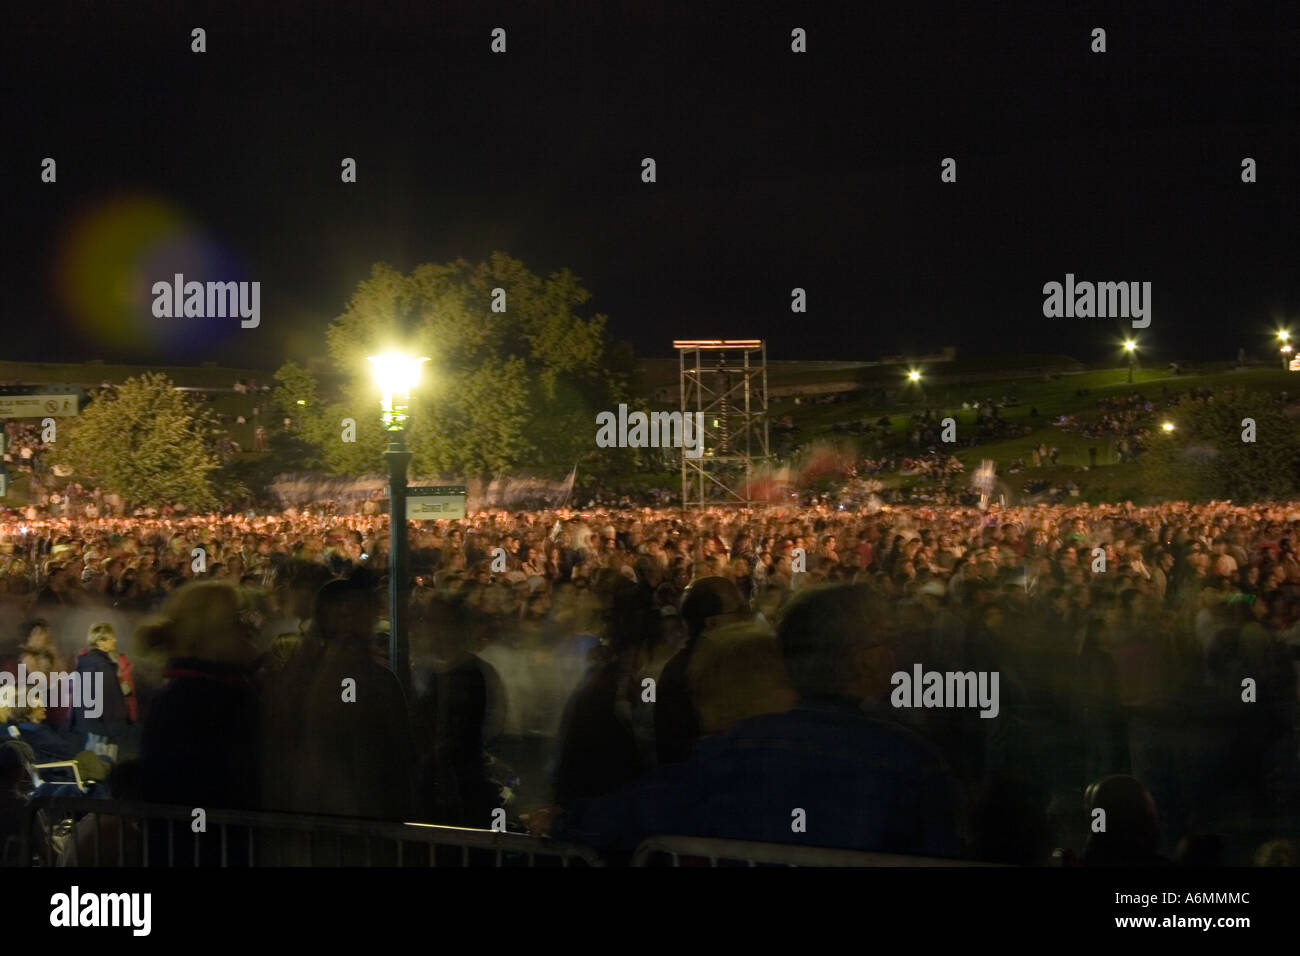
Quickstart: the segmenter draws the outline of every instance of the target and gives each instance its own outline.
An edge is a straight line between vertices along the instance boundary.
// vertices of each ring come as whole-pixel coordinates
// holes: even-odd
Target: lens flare
[[[97,344],[120,350],[192,354],[209,350],[240,328],[238,320],[211,318],[157,318],[153,313],[153,283],[173,280],[175,274],[182,273],[188,281],[239,281],[244,278],[236,261],[216,241],[205,235],[178,206],[158,196],[118,196],[102,202],[77,219],[67,232],[56,258],[54,276],[55,294],[81,333]]]

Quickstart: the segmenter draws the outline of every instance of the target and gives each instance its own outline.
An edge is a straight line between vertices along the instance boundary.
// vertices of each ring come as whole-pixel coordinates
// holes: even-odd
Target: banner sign
[[[85,391],[75,386],[0,386],[0,419],[17,418],[71,417],[78,415],[87,397]]]
[[[408,520],[462,519],[466,516],[467,487],[463,485],[451,486],[420,486],[407,488],[406,511]]]

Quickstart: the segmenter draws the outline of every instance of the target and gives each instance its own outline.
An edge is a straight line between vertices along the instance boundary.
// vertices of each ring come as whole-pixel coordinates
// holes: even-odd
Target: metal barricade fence
[[[731,865],[805,867],[966,867],[991,865],[971,861],[891,854],[833,848],[711,838],[679,836],[653,836],[643,841],[634,853],[631,863],[632,867],[645,867],[662,864],[666,857],[670,866],[696,865],[714,867]]]
[[[76,797],[39,797],[28,806],[19,845],[17,865],[145,867],[238,866],[563,866],[604,866],[601,856],[590,848],[517,833],[422,824],[258,811],[204,810],[203,832],[193,832],[196,810],[192,807],[114,801]]]
[[[303,866],[485,866],[490,867],[605,866],[602,856],[593,848],[517,833],[413,823],[256,811],[204,810],[203,831],[194,833],[195,807],[45,795],[27,806],[22,834],[6,841],[6,864],[84,867]],[[663,834],[642,841],[629,863],[635,868],[659,865],[829,867],[963,867],[991,865],[977,862],[821,847]]]

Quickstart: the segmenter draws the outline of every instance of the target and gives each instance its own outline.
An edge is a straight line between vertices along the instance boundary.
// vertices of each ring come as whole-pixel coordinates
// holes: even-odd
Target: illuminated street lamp
[[[919,396],[922,403],[924,405],[926,398],[922,381],[922,371],[916,368],[910,368],[907,373],[907,381],[918,388]]]
[[[1289,343],[1289,330],[1285,329],[1279,329],[1276,334],[1281,343],[1280,348],[1282,368],[1284,371],[1288,370],[1293,347]]]
[[[1128,359],[1128,383],[1132,384],[1134,380],[1134,372],[1136,364],[1136,358],[1137,342],[1133,339],[1126,339],[1123,344],[1123,349],[1127,355]]]
[[[402,432],[407,418],[410,393],[419,383],[423,363],[430,361],[428,357],[416,358],[393,352],[368,358],[372,364],[376,383],[382,394],[382,404],[384,427],[389,432]]]
[[[406,513],[407,470],[412,456],[405,443],[405,427],[408,417],[410,393],[419,383],[422,366],[429,358],[415,358],[398,353],[390,352],[370,357],[376,383],[382,394],[382,418],[387,440],[385,455],[389,476],[390,524],[389,563],[389,647],[390,665],[406,691],[410,692],[409,642],[406,623],[407,616],[409,565]]]
[[[1174,423],[1170,421],[1165,421],[1167,422],[1162,423],[1161,428],[1167,433],[1172,433],[1175,429]]]

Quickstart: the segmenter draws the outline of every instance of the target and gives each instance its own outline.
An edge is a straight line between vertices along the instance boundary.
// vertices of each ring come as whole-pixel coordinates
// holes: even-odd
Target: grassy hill
[[[928,407],[956,420],[959,435],[972,433],[979,413],[964,404],[1015,401],[998,409],[1001,419],[1030,428],[1026,435],[959,449],[954,453],[969,469],[986,457],[995,461],[1003,475],[1012,459],[1030,460],[1033,448],[1042,443],[1059,448],[1058,467],[1034,470],[1032,477],[1055,482],[1075,481],[1090,498],[1136,497],[1154,491],[1144,487],[1141,463],[1117,463],[1114,441],[1064,431],[1051,424],[1059,415],[1094,416],[1099,399],[1136,393],[1156,399],[1165,391],[1183,391],[1195,387],[1236,387],[1261,394],[1300,390],[1300,376],[1274,368],[1239,369],[1223,364],[1176,376],[1166,369],[1139,369],[1132,385],[1126,368],[1086,369],[1066,356],[1012,355],[938,363],[924,368],[921,383],[906,383],[906,366],[847,362],[770,362],[770,387],[807,385],[814,391],[828,383],[854,383],[855,389],[830,401],[777,397],[769,403],[772,421],[792,420],[800,447],[821,439],[848,443],[856,440],[833,426],[856,421],[874,423],[886,415],[896,436],[904,436],[909,416]],[[0,383],[70,383],[92,388],[105,381],[116,383],[147,371],[165,372],[180,387],[205,391],[212,411],[229,419],[227,430],[244,450],[241,457],[253,459],[254,427],[260,421],[272,429],[276,423],[268,406],[269,393],[247,394],[233,391],[236,380],[273,383],[267,371],[203,365],[196,367],[153,367],[91,363],[73,364],[0,362]],[[640,387],[672,385],[674,392],[678,365],[675,359],[652,359],[642,362]],[[24,503],[26,481],[15,473],[8,501]],[[1098,467],[1082,471],[1089,463],[1089,448],[1097,448]],[[658,478],[673,487],[679,479],[674,471]],[[1069,369],[1044,375],[1043,368]]]
[[[953,453],[969,470],[984,458],[994,460],[1001,475],[1015,458],[1029,462],[1033,449],[1041,443],[1059,448],[1058,467],[1034,470],[1031,477],[1059,484],[1070,479],[1082,487],[1081,496],[1092,499],[1136,498],[1159,493],[1145,485],[1140,462],[1117,463],[1116,440],[1064,431],[1051,423],[1061,414],[1086,420],[1097,415],[1099,399],[1135,394],[1158,400],[1164,391],[1183,392],[1196,387],[1233,387],[1264,396],[1300,389],[1300,376],[1274,368],[1237,369],[1225,366],[1177,376],[1165,370],[1138,370],[1133,384],[1127,382],[1127,369],[1103,369],[1047,380],[1041,378],[948,387],[919,387],[887,405],[867,399],[797,407],[791,399],[772,402],[772,416],[789,415],[796,425],[800,444],[821,439],[844,442],[850,437],[834,430],[834,424],[855,421],[874,422],[887,415],[896,437],[904,434],[909,416],[928,407],[956,420],[959,436],[974,429],[979,412],[962,404],[995,401],[1014,396],[1016,404],[998,409],[1003,420],[1031,428],[1026,435],[959,449]],[[1081,471],[1089,465],[1089,448],[1097,448],[1097,467]],[[1010,482],[1029,480],[1023,472]]]

